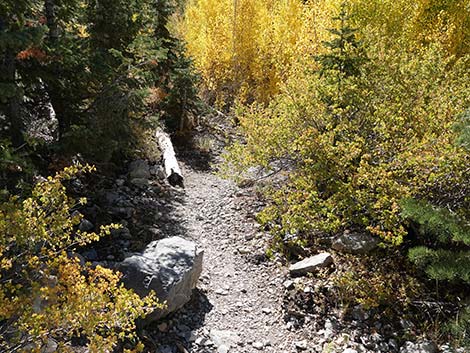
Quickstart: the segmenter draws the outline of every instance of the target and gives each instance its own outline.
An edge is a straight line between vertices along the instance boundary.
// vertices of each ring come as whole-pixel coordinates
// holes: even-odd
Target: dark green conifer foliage
[[[329,70],[333,70],[338,71],[343,77],[356,76],[360,75],[360,66],[366,60],[361,50],[361,44],[356,38],[357,29],[351,27],[348,23],[349,17],[346,11],[346,4],[342,3],[339,15],[332,19],[340,23],[339,24],[338,28],[332,28],[327,30],[335,37],[330,41],[322,43],[329,51],[328,53],[316,56],[316,59],[321,65],[320,75],[324,75]]]
[[[11,138],[15,146],[20,146],[23,142],[23,124],[20,112],[20,103],[22,95],[22,87],[18,84],[17,67],[17,62],[16,57],[20,52],[33,46],[41,45],[45,29],[37,20],[38,13],[40,13],[42,2],[34,0],[7,0],[0,2],[0,118],[7,124],[8,128],[0,131],[4,138],[7,136]]]
[[[403,216],[409,219],[416,225],[424,245],[410,249],[409,258],[427,273],[430,278],[438,280],[459,281],[470,283],[470,216],[468,208],[470,200],[470,194],[462,197],[457,204],[438,205],[440,195],[428,195],[435,198],[431,200],[425,200],[407,199],[402,202]],[[470,151],[470,110],[466,110],[459,118],[454,130],[459,134],[456,143],[465,150]],[[460,193],[466,190],[456,190]]]
[[[362,75],[363,66],[367,61],[367,57],[361,41],[356,39],[357,29],[350,26],[346,3],[342,3],[340,13],[332,19],[338,23],[337,28],[327,29],[333,36],[332,40],[322,43],[327,50],[325,54],[315,56],[315,60],[320,64],[319,75],[324,82],[324,88],[320,93],[323,101],[326,105],[328,109],[328,113],[334,117],[335,125],[342,121],[353,120],[362,108],[360,94],[356,87],[359,83]]]

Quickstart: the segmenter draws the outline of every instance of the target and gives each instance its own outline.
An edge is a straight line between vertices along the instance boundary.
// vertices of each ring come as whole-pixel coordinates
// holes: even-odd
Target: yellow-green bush
[[[400,257],[396,254],[394,259],[388,258],[384,258],[378,259],[373,257],[360,259],[356,257],[350,256],[344,259],[345,263],[342,269],[333,274],[332,279],[336,289],[338,298],[345,307],[352,307],[358,304],[362,305],[365,310],[380,308],[386,310],[388,315],[392,309],[399,311],[406,307],[414,300],[419,297],[419,294],[422,289],[417,280],[404,270],[400,268]]]
[[[82,264],[73,252],[76,247],[95,242],[103,235],[108,234],[115,225],[102,227],[99,234],[75,231],[82,216],[69,213],[75,204],[66,194],[62,182],[71,178],[81,171],[92,171],[91,167],[74,166],[65,169],[57,175],[37,184],[29,198],[22,200],[15,197],[0,205],[0,328],[2,332],[0,339],[0,351],[24,351],[39,352],[51,338],[59,342],[59,351],[69,351],[71,338],[80,337],[87,340],[90,352],[111,352],[119,340],[130,339],[136,341],[135,320],[160,306],[153,295],[143,299],[120,284],[120,274],[100,266],[92,267],[90,263]],[[86,199],[81,199],[79,203],[85,203]],[[136,349],[143,348],[138,344]]]
[[[239,120],[246,137],[246,144],[233,145],[228,161],[242,171],[253,165],[269,167],[272,161],[286,161],[290,171],[289,184],[272,194],[273,204],[261,214],[261,220],[279,228],[281,233],[318,230],[336,232],[346,228],[366,229],[396,244],[400,244],[406,231],[399,204],[401,199],[419,195],[440,178],[449,177],[458,185],[460,172],[468,163],[468,153],[454,144],[456,136],[452,128],[458,115],[470,105],[470,89],[468,85],[470,56],[450,57],[447,50],[438,42],[413,48],[408,47],[408,32],[390,42],[385,38],[382,42],[366,40],[368,33],[359,28],[356,36],[363,39],[363,48],[369,59],[361,65],[358,75],[348,77],[334,69],[318,74],[318,65],[311,56],[299,58],[300,67],[289,78],[279,94],[273,98],[268,107],[257,105],[242,108]],[[339,55],[353,55],[356,49],[351,47]],[[377,31],[386,34],[381,27],[371,32],[374,36]],[[348,21],[358,24],[358,20],[352,16]]]

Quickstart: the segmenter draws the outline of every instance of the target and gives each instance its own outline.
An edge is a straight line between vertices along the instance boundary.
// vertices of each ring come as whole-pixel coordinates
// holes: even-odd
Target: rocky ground
[[[167,353],[188,352],[220,353],[229,352],[328,352],[359,353],[372,352],[433,353],[439,350],[433,343],[423,340],[413,343],[402,339],[414,330],[409,321],[390,322],[378,315],[372,317],[360,307],[353,308],[346,317],[343,310],[337,302],[329,302],[331,283],[323,276],[310,276],[290,277],[288,265],[280,257],[276,260],[266,258],[269,235],[262,231],[255,220],[255,215],[264,205],[253,188],[240,188],[232,182],[221,178],[215,174],[219,160],[216,154],[192,150],[178,153],[185,181],[185,189],[171,187],[164,183],[158,163],[150,166],[150,174],[133,179],[132,172],[123,174],[116,180],[103,181],[98,187],[96,197],[83,212],[87,218],[81,226],[85,229],[91,229],[99,224],[113,221],[121,223],[124,227],[97,247],[81,250],[85,260],[99,262],[111,267],[134,252],[142,250],[150,241],[176,235],[195,241],[204,252],[203,271],[191,301],[175,313],[144,328],[142,337],[149,352]],[[442,352],[452,352],[445,347],[440,347]]]

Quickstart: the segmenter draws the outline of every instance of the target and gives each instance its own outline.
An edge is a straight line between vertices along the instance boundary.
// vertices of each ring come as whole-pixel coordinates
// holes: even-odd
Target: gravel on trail
[[[279,264],[268,260],[265,255],[265,239],[254,218],[254,213],[262,208],[262,203],[250,190],[238,188],[233,182],[222,179],[209,169],[195,169],[183,163],[183,172],[185,179],[185,189],[174,192],[184,193],[179,204],[174,211],[173,219],[180,219],[180,230],[186,238],[196,241],[204,251],[203,273],[193,299],[180,311],[152,327],[147,328],[148,335],[160,352],[168,353],[173,352],[296,352],[301,338],[289,330],[283,319],[282,304],[284,290],[283,286],[286,270]]]

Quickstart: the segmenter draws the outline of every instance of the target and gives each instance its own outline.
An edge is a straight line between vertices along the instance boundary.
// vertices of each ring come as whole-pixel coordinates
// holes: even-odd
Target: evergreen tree
[[[331,28],[327,30],[334,36],[330,41],[323,42],[323,46],[328,50],[325,54],[315,56],[315,60],[320,64],[320,68],[318,72],[320,78],[324,80],[325,89],[321,92],[322,99],[328,108],[328,114],[334,115],[335,121],[335,126],[342,119],[351,120],[360,110],[360,99],[357,99],[357,93],[354,88],[358,78],[362,75],[362,68],[367,59],[361,42],[356,39],[357,30],[349,25],[350,17],[347,13],[347,5],[342,3],[339,15],[332,19],[339,24],[336,28]]]
[[[20,110],[20,106],[23,95],[23,90],[18,77],[18,57],[21,53],[24,56],[34,56],[40,54],[39,50],[34,50],[41,44],[44,32],[44,28],[39,17],[42,2],[35,0],[21,0],[17,1],[9,0],[0,2],[0,116],[4,116],[8,125],[6,130],[0,132],[5,139],[5,134],[12,139],[14,145],[19,146],[23,141],[23,123]]]
[[[357,29],[353,28],[349,25],[349,21],[350,17],[347,13],[347,7],[345,3],[342,3],[339,15],[333,18],[333,20],[339,22],[338,28],[331,28],[327,30],[335,37],[331,41],[322,42],[325,48],[330,49],[328,53],[316,56],[315,59],[321,64],[320,75],[324,75],[330,70],[337,71],[340,75],[338,79],[342,77],[359,76],[361,72],[360,69],[361,64],[365,61],[365,57],[361,49],[361,43],[356,39]]]

